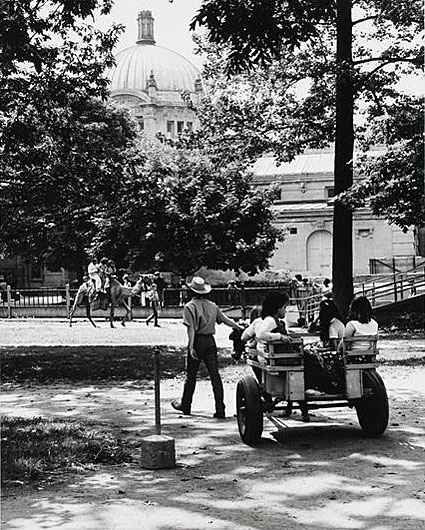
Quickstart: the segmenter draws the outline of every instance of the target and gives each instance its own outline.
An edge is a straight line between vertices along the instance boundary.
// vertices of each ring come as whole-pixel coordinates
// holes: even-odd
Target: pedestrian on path
[[[160,301],[156,283],[152,283],[150,289],[146,294],[146,297],[150,300],[150,304],[152,309],[152,313],[146,320],[146,326],[154,319],[154,327],[161,327],[158,323],[158,318],[160,305]]]
[[[186,415],[190,415],[193,396],[195,390],[197,374],[201,361],[204,362],[209,373],[213,390],[215,402],[215,418],[225,418],[225,411],[223,385],[218,368],[217,349],[214,336],[215,332],[215,324],[223,323],[235,329],[244,330],[237,323],[226,316],[215,303],[206,298],[212,287],[201,277],[195,276],[188,285],[193,298],[184,306],[183,322],[187,329],[188,339],[188,347],[186,367],[186,378],[181,401],[172,401],[172,407]]]

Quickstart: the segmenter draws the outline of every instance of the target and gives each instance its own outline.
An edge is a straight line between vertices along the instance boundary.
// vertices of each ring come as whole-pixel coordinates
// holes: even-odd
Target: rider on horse
[[[107,292],[110,287],[111,283],[111,279],[116,273],[116,268],[114,262],[105,257],[101,259],[101,263],[100,267],[101,271],[101,275],[103,286],[103,292]]]
[[[102,282],[101,278],[99,274],[100,270],[100,265],[98,262],[96,257],[93,257],[89,265],[88,266],[88,275],[95,287],[95,292],[97,293],[101,291],[102,287]]]

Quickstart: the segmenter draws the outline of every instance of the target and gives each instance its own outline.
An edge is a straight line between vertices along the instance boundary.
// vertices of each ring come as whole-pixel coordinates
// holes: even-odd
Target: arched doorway
[[[307,268],[311,273],[320,275],[326,277],[330,277],[331,273],[332,257],[332,234],[326,230],[317,230],[310,235],[307,241]]]

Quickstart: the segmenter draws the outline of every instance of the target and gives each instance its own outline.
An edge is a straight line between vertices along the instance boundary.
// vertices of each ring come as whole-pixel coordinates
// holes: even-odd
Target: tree
[[[199,151],[176,150],[144,139],[138,140],[135,125],[126,112],[104,102],[108,95],[105,70],[113,64],[112,49],[120,30],[116,27],[104,34],[84,25],[82,20],[93,12],[94,7],[102,5],[107,11],[111,2],[89,2],[47,1],[42,10],[39,3],[27,0],[21,3],[7,2],[2,36],[3,56],[0,89],[1,114],[0,119],[2,235],[2,249],[31,258],[42,258],[48,265],[73,267],[81,273],[89,252],[105,253],[116,260],[117,265],[142,269],[160,266],[191,273],[202,265],[257,271],[264,267],[273,251],[278,231],[272,227],[268,195],[250,191],[248,174],[236,161],[219,164]]]
[[[425,226],[425,205],[423,123],[424,98],[403,96],[393,103],[390,115],[379,115],[377,120],[372,115],[364,136],[365,150],[377,144],[381,145],[379,151],[372,151],[368,156],[364,156],[359,164],[362,180],[354,184],[350,190],[341,195],[340,200],[352,207],[370,206],[375,214],[386,218],[390,223],[395,224],[405,231],[412,226],[420,228]]]
[[[278,161],[290,161],[307,147],[327,147],[334,128],[333,114],[326,103],[332,95],[320,65],[311,63],[310,54],[306,52],[296,54],[286,49],[282,50],[280,57],[268,65],[258,68],[251,72],[242,72],[228,76],[225,59],[229,49],[206,42],[202,37],[194,36],[198,45],[197,52],[206,58],[202,75],[209,89],[197,107],[200,125],[197,130],[186,131],[173,145],[185,148],[189,147],[199,149],[221,165],[237,161],[248,167],[266,152],[274,152]],[[309,96],[301,101],[296,92],[296,87],[305,80],[307,71],[314,79]],[[193,106],[189,96],[186,101]]]
[[[219,167],[205,155],[195,150],[177,149],[143,138],[140,144],[134,148],[132,160],[129,164],[120,201],[103,210],[97,221],[98,231],[93,243],[93,250],[98,253],[121,257],[134,269],[147,269],[160,267],[187,275],[196,271],[201,266],[212,268],[240,270],[253,273],[265,268],[270,257],[274,252],[276,240],[281,232],[272,226],[271,193],[261,193],[252,189],[249,176],[244,169],[235,163]]]
[[[92,220],[97,204],[107,198],[112,188],[119,183],[125,149],[135,136],[134,126],[122,111],[116,110],[102,102],[108,95],[105,70],[113,64],[112,49],[122,28],[115,26],[104,34],[83,23],[98,8],[107,13],[112,2],[95,0],[70,2],[62,0],[41,3],[28,0],[17,2],[9,0],[2,4],[0,90],[1,208],[2,252],[17,253],[27,258],[37,257],[54,266],[63,265],[80,269],[85,259],[85,248],[94,228]]]
[[[395,82],[403,71],[423,66],[423,47],[416,37],[423,25],[420,1],[392,0],[367,2],[363,0],[355,1],[358,18],[352,21],[353,2],[349,0],[329,0],[321,2],[306,0],[267,2],[256,0],[229,2],[225,0],[204,0],[192,24],[192,28],[202,24],[208,28],[208,37],[211,42],[229,47],[227,63],[229,72],[237,72],[255,65],[265,65],[281,55],[283,47],[292,50],[312,41],[319,41],[325,32],[333,32],[336,49],[333,60],[329,56],[323,57],[328,69],[335,71],[334,93],[335,97],[335,159],[334,176],[336,193],[342,193],[351,187],[353,179],[354,113],[356,99],[369,94],[376,102],[390,84]],[[353,290],[352,281],[352,213],[350,207],[342,202],[336,202],[334,209],[333,238],[333,282],[336,302],[342,313],[346,314]],[[371,36],[369,40],[360,34],[356,35],[352,32],[365,25]],[[376,36],[382,46],[379,51],[368,46]],[[396,63],[398,67],[397,72],[393,67]]]

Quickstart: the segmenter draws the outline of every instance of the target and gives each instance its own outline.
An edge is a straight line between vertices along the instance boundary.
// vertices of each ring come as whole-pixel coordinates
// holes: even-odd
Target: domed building
[[[167,48],[156,45],[154,35],[154,19],[150,11],[141,11],[138,16],[138,39],[135,45],[118,52],[116,56],[116,66],[111,69],[108,74],[110,81],[110,92],[113,99],[128,108],[137,120],[141,129],[152,135],[159,133],[171,138],[186,129],[197,128],[198,122],[196,114],[188,102],[196,105],[202,95],[203,89],[199,70],[187,59],[181,55]]]

